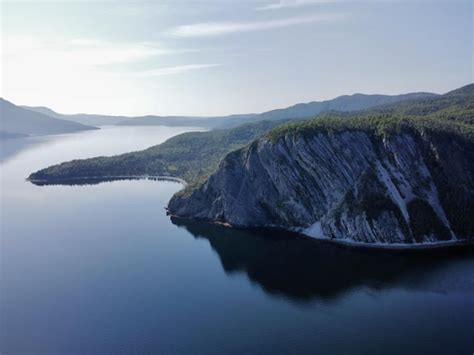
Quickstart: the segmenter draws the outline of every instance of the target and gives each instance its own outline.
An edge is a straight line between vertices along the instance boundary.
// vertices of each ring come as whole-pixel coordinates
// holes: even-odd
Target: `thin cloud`
[[[206,69],[221,66],[222,64],[213,63],[211,64],[190,64],[164,67],[151,69],[149,70],[139,71],[117,74],[118,75],[122,75],[138,77],[151,77],[171,75],[179,74],[191,71]]]
[[[315,15],[313,16],[302,16],[276,20],[253,22],[211,22],[186,25],[179,26],[170,30],[168,34],[172,36],[185,38],[192,37],[203,37],[225,35],[235,33],[259,31],[300,25],[319,22],[331,22],[340,19],[342,15]]]
[[[293,8],[302,6],[318,4],[325,3],[330,3],[337,2],[337,0],[280,0],[280,1],[261,6],[256,8],[258,10],[275,10],[287,8]]]
[[[55,40],[44,41],[31,37],[21,37],[15,37],[7,38],[2,48],[2,52],[6,59],[13,63],[17,60],[24,62],[28,62],[29,66],[37,67],[36,63],[44,63],[61,64],[62,67],[67,64],[77,68],[86,68],[97,67],[117,63],[129,63],[143,60],[166,54],[172,53],[172,50],[166,49],[144,44],[117,44],[89,38],[76,38],[68,40]],[[46,67],[55,68],[51,64]]]

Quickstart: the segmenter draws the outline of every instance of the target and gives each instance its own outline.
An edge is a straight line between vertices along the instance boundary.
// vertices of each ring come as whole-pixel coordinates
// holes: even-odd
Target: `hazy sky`
[[[355,92],[395,94],[416,91],[445,92],[473,81],[473,5],[474,1],[330,1],[287,0],[249,1],[121,1],[1,2],[1,96],[17,104],[47,106],[64,113],[80,112],[137,115],[145,114],[188,115],[210,115],[258,112],[302,102],[321,100]]]

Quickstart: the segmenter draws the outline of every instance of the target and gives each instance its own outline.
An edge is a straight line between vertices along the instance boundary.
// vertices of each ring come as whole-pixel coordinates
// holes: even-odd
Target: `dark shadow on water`
[[[284,297],[296,302],[306,302],[317,299],[331,302],[354,288],[363,287],[376,291],[392,288],[438,292],[444,292],[443,287],[450,287],[454,285],[443,285],[443,280],[439,280],[439,273],[452,262],[466,262],[473,269],[473,248],[461,250],[442,250],[407,253],[356,249],[315,241],[291,233],[274,231],[249,232],[223,226],[171,217],[174,224],[187,230],[197,239],[207,239],[217,254],[226,273],[245,273],[251,281],[257,284],[267,293]],[[468,280],[459,280],[470,291],[474,290],[474,283],[466,272]]]

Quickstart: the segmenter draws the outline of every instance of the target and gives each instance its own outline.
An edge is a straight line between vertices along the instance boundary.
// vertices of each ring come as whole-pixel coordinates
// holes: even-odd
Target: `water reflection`
[[[402,288],[438,292],[443,292],[446,286],[452,291],[454,287],[460,286],[474,290],[474,283],[469,279],[452,282],[447,285],[437,277],[437,271],[445,268],[451,262],[461,262],[473,254],[473,249],[467,250],[448,251],[444,250],[405,253],[354,249],[315,241],[281,232],[249,232],[216,225],[182,219],[172,217],[172,223],[189,231],[194,237],[207,239],[220,258],[222,266],[227,273],[241,272],[246,274],[251,281],[256,283],[269,294],[280,295],[298,302],[305,302],[317,299],[329,301],[334,300],[355,288],[364,287],[377,291],[381,291],[388,288]]]
[[[20,153],[27,150],[35,148],[39,145],[46,143],[48,140],[48,138],[42,137],[29,137],[25,138],[18,138],[0,139],[0,162],[3,162],[14,157]]]
[[[95,185],[103,183],[110,183],[116,181],[139,180],[165,181],[178,182],[182,183],[181,180],[176,178],[163,176],[119,176],[117,177],[100,177],[78,178],[62,179],[46,181],[47,180],[30,180],[31,183],[38,186],[86,186]]]

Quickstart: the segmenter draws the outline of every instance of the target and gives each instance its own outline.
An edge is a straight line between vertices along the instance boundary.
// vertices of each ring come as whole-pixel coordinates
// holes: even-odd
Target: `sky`
[[[346,94],[361,93],[396,94],[419,91],[442,93],[473,82],[474,46],[473,1],[412,1],[351,1],[283,0],[249,1],[214,0],[200,1],[114,1],[35,1],[31,2],[1,1],[0,96],[18,105],[46,106],[62,113],[94,113],[120,115],[222,115],[240,113],[257,113],[298,103],[329,99]]]

